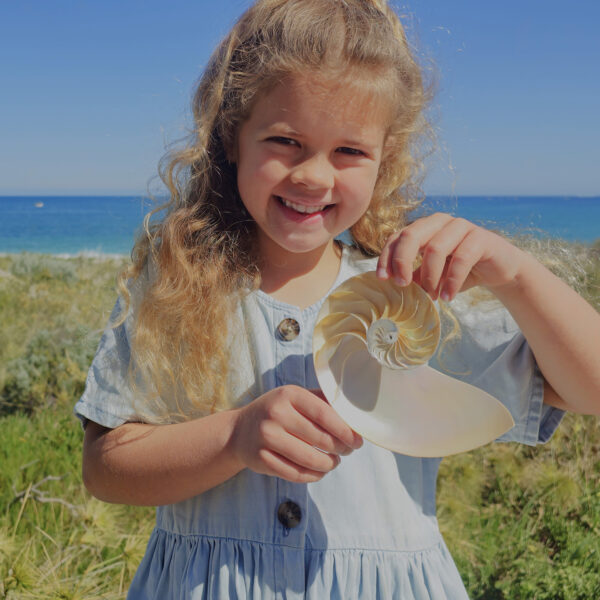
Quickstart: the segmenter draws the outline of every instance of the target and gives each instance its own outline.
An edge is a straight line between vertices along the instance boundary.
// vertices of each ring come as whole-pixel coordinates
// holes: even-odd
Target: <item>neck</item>
[[[333,240],[324,246],[306,253],[279,252],[275,255],[266,252],[261,248],[263,258],[261,266],[261,290],[278,300],[304,308],[316,302],[326,294],[336,280],[340,268],[341,252],[339,247]]]

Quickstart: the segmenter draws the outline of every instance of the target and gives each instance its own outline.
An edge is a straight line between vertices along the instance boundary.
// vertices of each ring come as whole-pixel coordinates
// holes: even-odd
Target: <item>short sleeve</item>
[[[515,441],[531,445],[548,441],[561,421],[564,411],[544,404],[543,400],[544,380],[529,346],[514,320],[505,308],[497,303],[485,302],[469,303],[468,299],[460,297],[451,304],[451,310],[458,320],[461,338],[442,346],[430,364],[439,371],[483,389],[503,403],[510,412],[516,425],[497,441]]]
[[[84,392],[74,408],[74,413],[81,421],[84,426],[89,419],[107,428],[114,428],[126,422],[139,421],[135,414],[133,406],[133,396],[129,381],[128,373],[130,358],[130,348],[128,328],[129,318],[117,327],[113,326],[122,311],[122,299],[119,299],[114,308],[87,376]]]

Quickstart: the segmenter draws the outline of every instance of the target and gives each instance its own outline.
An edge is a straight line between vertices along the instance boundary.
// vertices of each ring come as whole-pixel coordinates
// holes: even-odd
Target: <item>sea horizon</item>
[[[33,252],[67,257],[76,256],[116,257],[129,255],[136,235],[146,214],[167,199],[161,197],[149,198],[146,194],[132,195],[25,194],[0,196],[0,254],[13,254],[23,252]],[[410,219],[437,211],[447,212],[470,220],[479,225],[513,235],[530,235],[540,238],[559,238],[569,242],[592,243],[600,239],[600,196],[488,195],[465,195],[458,196],[429,195],[418,209],[409,215]]]

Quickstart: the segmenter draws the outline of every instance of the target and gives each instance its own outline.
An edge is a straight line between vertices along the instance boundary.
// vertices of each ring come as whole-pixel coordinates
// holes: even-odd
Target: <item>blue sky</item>
[[[248,0],[76,0],[21,0],[0,2],[0,82],[0,194],[139,194],[145,191],[166,145],[182,137],[189,122],[189,104],[192,88],[216,43],[248,4]],[[574,0],[570,3],[551,0],[413,0],[394,3],[404,18],[410,38],[418,43],[421,55],[437,64],[438,91],[434,104],[440,149],[431,162],[425,190],[430,194],[541,195],[600,195],[600,115],[600,34],[600,1]]]

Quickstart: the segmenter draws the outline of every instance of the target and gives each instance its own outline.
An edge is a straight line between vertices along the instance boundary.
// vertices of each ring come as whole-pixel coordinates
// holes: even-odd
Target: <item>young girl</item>
[[[124,276],[123,293],[90,370],[86,390],[75,410],[85,424],[83,477],[90,492],[104,501],[159,506],[155,530],[129,592],[129,599],[272,598],[465,599],[464,586],[440,535],[435,516],[435,485],[439,460],[400,456],[362,440],[339,418],[320,393],[312,364],[311,339],[315,318],[326,294],[348,277],[376,268],[380,278],[394,277],[401,286],[415,280],[435,298],[449,299],[461,323],[462,337],[449,358],[469,367],[465,379],[489,391],[507,405],[517,424],[504,438],[534,444],[548,440],[565,410],[600,413],[600,372],[597,361],[600,319],[593,309],[528,255],[496,235],[463,220],[439,213],[403,227],[419,167],[412,144],[425,127],[421,111],[426,100],[421,77],[398,20],[383,0],[259,0],[242,17],[216,51],[200,83],[194,101],[196,129],[193,144],[174,156],[162,175],[172,194],[166,217],[137,242],[132,269]],[[509,310],[485,312],[469,306],[456,294],[474,285],[486,286]],[[350,228],[354,246],[343,245],[334,238]],[[422,256],[421,267],[413,272],[416,257]]]

